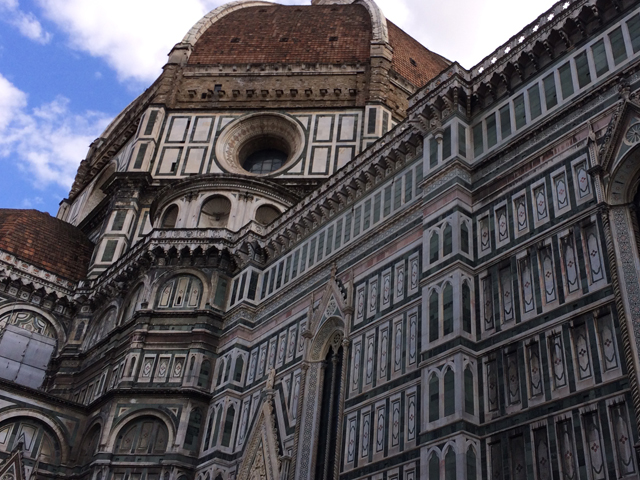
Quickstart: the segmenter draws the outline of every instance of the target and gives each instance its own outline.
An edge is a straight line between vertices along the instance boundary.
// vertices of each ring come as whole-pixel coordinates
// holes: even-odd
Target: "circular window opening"
[[[270,175],[282,170],[301,157],[304,145],[304,133],[301,127],[293,120],[281,114],[270,113],[268,114],[255,114],[236,120],[226,127],[216,144],[216,155],[223,169],[231,173],[255,175]]]
[[[257,222],[263,225],[267,225],[273,222],[280,215],[280,211],[273,207],[269,205],[262,205],[256,210],[256,214],[255,218],[256,222]]]

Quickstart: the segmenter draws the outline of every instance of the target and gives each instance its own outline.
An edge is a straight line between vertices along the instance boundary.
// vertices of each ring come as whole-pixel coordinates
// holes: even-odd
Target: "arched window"
[[[448,368],[444,376],[444,413],[445,417],[451,415],[455,412],[455,376],[453,370],[450,368]]]
[[[451,284],[447,283],[443,289],[443,334],[447,335],[453,332],[453,289]]]
[[[209,419],[206,432],[205,434],[205,438],[203,447],[203,451],[205,451],[209,448],[209,444],[211,435],[211,431],[213,426],[214,415],[213,412],[209,418]]]
[[[466,456],[466,471],[467,475],[466,480],[477,480],[477,471],[476,454],[474,448],[471,446],[469,446]]]
[[[445,480],[457,480],[456,471],[456,455],[453,447],[450,447],[447,452],[445,456]]]
[[[193,451],[197,450],[198,445],[198,441],[200,433],[200,428],[202,417],[200,409],[196,408],[192,410],[190,415],[184,442],[184,447],[189,450]]]
[[[134,293],[130,297],[126,308],[123,316],[120,323],[123,323],[132,318],[133,315],[138,308],[141,298],[140,298],[143,291],[143,285],[141,284],[135,288]]]
[[[96,452],[99,442],[101,430],[100,425],[96,424],[89,431],[82,442],[79,460],[81,465],[86,465],[91,462]]]
[[[0,318],[0,361],[3,365],[0,369],[0,377],[28,387],[38,388],[42,385],[49,362],[56,348],[56,332],[52,324],[42,316],[30,310],[13,310],[4,314]]]
[[[429,460],[429,480],[435,479],[439,480],[440,476],[440,461],[436,452],[432,452],[431,456]]]
[[[242,376],[244,367],[244,362],[242,356],[238,356],[236,359],[235,363],[234,372],[234,380],[235,382],[239,382],[242,380]]]
[[[471,305],[471,294],[469,286],[465,280],[462,285],[462,322],[463,330],[468,333],[472,332]]]
[[[115,328],[116,324],[117,311],[115,307],[109,309],[99,317],[98,321],[93,325],[91,333],[87,338],[86,343],[86,349],[90,348],[103,339]]]
[[[217,388],[223,383],[223,379],[225,368],[225,364],[224,359],[220,359],[219,361],[219,365],[217,378],[215,387]]]
[[[474,378],[470,364],[464,369],[464,386],[465,412],[471,415],[474,415],[475,408],[474,405]]]
[[[166,282],[159,290],[158,294],[157,307],[163,309],[191,309],[199,307],[202,296],[202,282],[196,277],[190,275],[186,275],[173,278]]]
[[[165,453],[168,443],[168,432],[164,423],[157,418],[149,417],[145,417],[135,420],[125,427],[118,436],[116,443],[116,453],[141,455],[139,454],[161,454]]]
[[[207,389],[209,388],[209,379],[211,372],[211,365],[210,361],[205,359],[201,365],[199,374],[198,379],[197,386]]]
[[[429,421],[431,422],[435,421],[439,419],[440,409],[439,403],[440,399],[440,392],[439,379],[437,375],[433,373],[429,381]]]
[[[203,205],[201,209],[199,222],[198,226],[201,228],[223,228],[227,227],[231,209],[231,203],[229,199],[221,195],[215,195],[207,200]]]
[[[439,258],[439,235],[437,232],[433,232],[430,239],[429,254],[430,263],[436,262]]]
[[[38,419],[26,418],[13,418],[0,425],[0,451],[10,454],[20,442],[24,442],[22,452],[26,457],[42,463],[56,466],[61,464],[61,447],[56,435],[50,428],[42,423]]]
[[[263,225],[267,225],[273,222],[276,218],[280,216],[281,212],[273,206],[269,205],[262,205],[257,208],[255,217],[255,221]]]
[[[179,211],[177,205],[172,205],[166,209],[162,218],[161,224],[161,228],[174,228],[177,222]]]
[[[439,296],[437,291],[433,290],[430,295],[429,300],[429,341],[436,341],[439,337]]]
[[[230,378],[229,378],[231,370],[231,359],[230,356],[226,364],[226,368],[225,372],[224,381],[229,381]]]
[[[467,223],[468,222],[463,221],[462,223],[461,221],[460,234],[460,241],[461,251],[468,254],[469,252],[469,229]]]
[[[221,444],[224,447],[229,447],[230,445],[232,432],[233,430],[235,415],[235,409],[233,405],[230,405],[227,410],[224,425]]]
[[[452,251],[452,228],[450,224],[446,224],[443,233],[443,256],[451,255]]]

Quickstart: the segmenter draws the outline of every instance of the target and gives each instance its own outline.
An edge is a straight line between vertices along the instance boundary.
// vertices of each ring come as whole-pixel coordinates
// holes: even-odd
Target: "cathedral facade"
[[[82,160],[68,198],[61,202],[57,218],[32,210],[0,210],[0,480],[161,480],[607,480],[640,478],[640,227],[640,2],[633,0],[576,0],[559,2],[469,71],[429,50],[386,19],[374,0],[312,0],[312,5],[286,6],[263,1],[239,0],[211,11],[174,47],[159,79],[118,115]]]

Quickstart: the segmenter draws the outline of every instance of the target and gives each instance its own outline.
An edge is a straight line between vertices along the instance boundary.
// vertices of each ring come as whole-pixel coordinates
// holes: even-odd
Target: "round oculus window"
[[[300,158],[304,144],[304,132],[298,123],[284,115],[273,113],[264,114],[260,113],[240,118],[227,126],[220,137],[216,145],[216,157],[224,169],[232,173],[256,176],[273,174],[289,166]]]

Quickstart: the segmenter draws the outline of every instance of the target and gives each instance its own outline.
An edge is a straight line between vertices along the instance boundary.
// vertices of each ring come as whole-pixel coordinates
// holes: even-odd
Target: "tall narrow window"
[[[466,141],[466,129],[467,128],[460,124],[458,126],[458,152],[460,156],[465,157],[466,157],[466,148],[467,150]]]
[[[429,258],[431,264],[439,260],[439,234],[434,231],[431,236],[429,246],[430,244],[429,253]]]
[[[591,79],[586,51],[585,51],[575,57],[576,68],[578,76],[578,83],[580,88],[583,88],[591,82]]]
[[[634,54],[640,51],[640,15],[636,15],[627,21],[627,26]]]
[[[230,445],[232,432],[233,430],[235,415],[235,409],[233,405],[230,405],[227,410],[224,425],[221,444],[224,447],[229,447]]]
[[[201,365],[197,385],[199,387],[208,388],[209,384],[209,378],[211,371],[211,365],[209,360],[204,360]]]
[[[171,205],[165,212],[161,224],[161,228],[174,228],[176,224],[178,215],[178,207],[175,205]]]
[[[104,262],[110,262],[114,259],[116,247],[117,247],[118,241],[116,240],[108,240],[104,249],[101,261]]]
[[[244,361],[242,357],[239,355],[236,359],[234,369],[234,381],[239,382],[241,381],[244,367]]]
[[[452,251],[452,228],[450,224],[446,224],[443,233],[443,256],[451,255]]]
[[[483,133],[483,127],[482,123],[478,123],[480,124],[475,125],[472,130],[473,134],[474,152],[474,156],[477,157],[482,154],[484,150]]]
[[[474,401],[475,397],[474,386],[474,378],[472,370],[469,364],[464,371],[464,387],[465,391],[464,393],[465,413],[472,415],[476,414],[475,413]]]
[[[453,288],[451,284],[447,284],[443,289],[443,334],[446,335],[453,333]]]
[[[501,130],[501,138],[504,139],[511,135],[512,131],[511,125],[510,110],[510,106],[511,105],[507,104],[499,110]]]
[[[434,168],[437,166],[438,162],[438,144],[436,139],[432,137],[429,141],[429,162],[430,168]]]
[[[539,85],[535,84],[527,90],[529,101],[529,105],[530,115],[532,120],[536,118],[541,115],[541,103]]]
[[[341,380],[343,349],[341,345],[335,352],[331,346],[325,359],[321,398],[321,404],[317,456],[315,472],[315,479],[322,479],[333,478],[334,466],[336,455],[336,444],[335,440],[338,436],[338,421],[342,379]]]
[[[439,337],[439,303],[438,292],[435,290],[433,290],[429,298],[429,341],[436,341]]]
[[[552,73],[543,79],[543,83],[545,95],[546,108],[548,110],[552,108],[557,105],[557,96],[555,82],[554,74]]]
[[[470,288],[467,282],[463,282],[462,287],[462,322],[463,330],[468,333],[472,333],[471,306],[471,295]]]
[[[429,479],[440,479],[440,461],[436,453],[433,451],[429,460]]]
[[[489,149],[497,144],[497,130],[496,117],[495,113],[486,118],[487,136],[487,146]]]
[[[447,452],[445,456],[445,480],[457,480],[456,467],[456,455],[454,450],[451,446]]]
[[[455,413],[455,376],[453,370],[450,368],[448,368],[444,376],[444,413],[445,417],[451,415]]]
[[[184,442],[184,447],[192,451],[197,449],[202,417],[200,410],[196,408],[192,410],[190,415]]]
[[[469,229],[466,221],[462,221],[460,229],[460,240],[461,252],[469,254]]]
[[[513,100],[514,106],[514,110],[515,118],[516,130],[522,128],[526,123],[526,114],[524,98],[524,94],[518,96]]]
[[[439,415],[440,409],[439,404],[440,398],[439,379],[435,373],[433,373],[429,381],[429,421],[431,422],[435,421],[439,419]]]
[[[470,446],[467,451],[466,458],[466,467],[467,475],[466,480],[477,480],[477,465],[476,454],[474,448]]]
[[[449,126],[444,129],[443,136],[443,160],[448,158],[451,156],[452,148],[451,144],[452,140],[451,127]]]
[[[609,34],[609,40],[610,40],[615,66],[627,59],[626,49],[621,27],[619,27]]]
[[[609,69],[605,46],[603,40],[600,40],[591,47],[595,66],[596,74],[599,77],[606,73]]]
[[[570,63],[568,62],[559,68],[559,72],[561,89],[563,100],[571,96],[574,92],[573,82]]]

